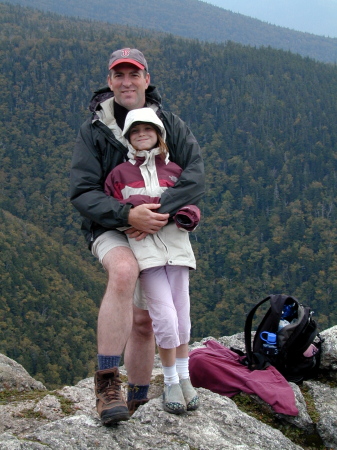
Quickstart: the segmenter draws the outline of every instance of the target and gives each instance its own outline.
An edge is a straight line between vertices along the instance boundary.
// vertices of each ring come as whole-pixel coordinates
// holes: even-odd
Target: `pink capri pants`
[[[140,283],[147,300],[147,304],[152,323],[157,345],[165,349],[175,348],[181,345],[189,342],[191,325],[190,318],[189,276],[189,267],[181,266],[171,266],[167,265],[143,270],[140,274]]]

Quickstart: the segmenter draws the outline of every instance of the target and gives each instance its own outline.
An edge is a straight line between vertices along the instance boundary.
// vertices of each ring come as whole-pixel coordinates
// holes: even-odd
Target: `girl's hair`
[[[156,131],[157,137],[157,144],[156,144],[160,151],[159,155],[163,159],[161,160],[165,160],[166,156],[169,152],[168,147],[163,138],[160,130],[159,127],[154,124],[150,122],[143,122],[137,121],[132,124],[128,131],[126,135],[126,137],[130,142],[130,133],[133,127],[136,125],[145,123],[149,125]]]
[[[169,152],[168,147],[161,134],[159,130],[157,128],[158,145],[158,147],[160,151],[160,157],[163,159],[161,160],[165,160],[166,156]]]

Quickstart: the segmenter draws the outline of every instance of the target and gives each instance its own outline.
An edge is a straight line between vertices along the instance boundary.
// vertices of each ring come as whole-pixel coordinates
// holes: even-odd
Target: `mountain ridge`
[[[257,47],[266,46],[285,50],[325,62],[336,63],[337,59],[337,38],[329,38],[292,30],[263,22],[198,0],[186,0],[182,2],[178,0],[157,0],[155,9],[151,0],[131,0],[126,3],[122,3],[118,0],[99,0],[93,4],[88,0],[81,1],[81,6],[74,0],[61,0],[56,3],[51,0],[9,0],[9,3],[22,5],[76,17],[90,19],[170,33],[187,38],[198,39],[202,41],[219,42],[232,41]]]

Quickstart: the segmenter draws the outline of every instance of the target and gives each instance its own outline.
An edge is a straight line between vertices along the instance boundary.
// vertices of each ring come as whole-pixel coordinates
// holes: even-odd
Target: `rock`
[[[143,426],[150,428],[147,433],[149,439],[155,430],[155,441],[146,440],[144,448],[154,448],[154,442],[156,443],[156,448],[168,448],[229,449],[239,448],[244,449],[294,449],[299,448],[277,431],[240,411],[232,400],[201,388],[199,388],[198,393],[200,397],[201,405],[197,411],[180,416],[171,415],[163,411],[161,398],[153,400],[138,410],[134,416],[136,433],[144,436]]]
[[[221,337],[217,339],[211,336],[209,337],[204,338],[199,342],[194,342],[190,347],[190,351],[194,350],[195,349],[204,347],[204,343],[210,340],[214,340],[218,342],[224,346],[228,348],[233,348],[240,351],[245,352],[244,332],[240,333],[239,333],[232,336],[227,336]],[[254,335],[254,333],[253,332],[252,335],[252,339]]]
[[[27,371],[19,364],[13,360],[4,355],[0,354],[0,391],[5,390],[11,390],[15,389],[19,391],[42,390],[46,390],[46,388],[41,382],[37,381],[29,375]]]
[[[305,385],[309,387],[311,393],[315,403],[315,407],[320,417],[317,426],[317,430],[323,441],[325,446],[331,449],[337,449],[337,388],[332,388],[325,384],[315,381],[305,381]]]
[[[251,396],[265,411],[269,408],[269,415],[289,427],[308,437],[313,436],[317,446],[311,442],[302,447],[298,446],[278,430],[243,412],[236,406],[235,399],[227,398],[201,388],[197,389],[202,404],[199,409],[180,416],[171,415],[163,410],[161,396],[163,379],[158,356],[155,361],[148,403],[140,407],[129,421],[110,427],[103,427],[96,413],[93,377],[82,380],[74,386],[66,386],[53,392],[46,392],[46,388],[30,376],[21,365],[0,354],[0,390],[22,392],[14,401],[0,405],[0,450],[27,449],[33,450],[52,449],[58,450],[115,449],[166,449],[199,450],[254,449],[265,450],[281,449],[322,448],[337,449],[337,388],[320,380],[307,381],[300,387],[290,382],[294,392],[299,413],[297,417],[275,414],[269,406],[256,396]],[[336,359],[337,327],[333,327],[320,334],[324,337],[321,366],[324,373],[336,374]],[[220,338],[218,342],[226,346],[244,350],[243,332],[234,336]],[[316,415],[310,414],[302,392],[311,396]],[[215,338],[208,337],[190,347],[191,350],[202,346],[204,341]],[[120,367],[120,372],[126,376],[125,367]],[[26,399],[25,392],[33,392]]]
[[[86,414],[87,415],[96,417],[96,410],[95,406],[96,404],[94,390],[94,382],[93,378],[88,378],[81,381],[74,386],[66,386],[62,389],[56,392],[71,402],[73,407],[74,413],[76,415]]]
[[[307,406],[304,398],[300,389],[297,385],[293,383],[289,383],[294,391],[295,397],[296,405],[299,411],[298,416],[289,416],[278,414],[277,416],[284,421],[288,423],[293,425],[298,428],[305,431],[307,433],[313,433],[315,427],[311,418],[307,411]]]
[[[329,375],[337,380],[336,376],[337,374],[337,325],[330,328],[320,333],[320,335],[324,340],[322,347],[323,353],[321,363],[321,368],[329,372]]]
[[[53,395],[46,395],[44,398],[37,403],[33,410],[33,412],[41,414],[41,415],[47,419],[54,420],[63,416],[61,404],[58,398]]]
[[[0,439],[1,445],[1,449],[4,450],[46,450],[45,446],[41,444],[33,442],[24,442],[20,439],[10,433],[5,433],[3,434],[2,434]]]
[[[172,415],[163,411],[161,399],[156,398],[140,408],[129,421],[109,428],[102,426],[98,418],[83,414],[67,417],[60,420],[43,423],[32,432],[21,435],[19,440],[6,433],[1,438],[1,443],[13,444],[17,447],[6,447],[19,449],[30,448],[42,448],[37,445],[42,444],[43,448],[68,450],[97,448],[102,449],[184,449],[188,450],[192,448],[209,450],[214,449],[254,449],[259,450],[300,449],[278,431],[241,412],[232,400],[202,389],[198,389],[202,405],[198,411],[179,416]],[[28,443],[32,443],[32,447],[27,447]]]
[[[27,414],[28,411],[33,411],[37,401],[31,400],[27,401],[17,401],[10,403],[6,405],[0,405],[0,433],[8,431],[16,435],[30,430],[36,428],[40,423],[37,418]],[[0,447],[2,450],[2,439],[0,434]]]
[[[229,348],[233,348],[237,350],[242,350],[240,351],[245,352],[245,348],[244,333],[242,332],[243,333],[239,333],[232,336],[227,336],[219,338],[219,342],[223,345]],[[252,340],[255,334],[253,331],[252,336]]]

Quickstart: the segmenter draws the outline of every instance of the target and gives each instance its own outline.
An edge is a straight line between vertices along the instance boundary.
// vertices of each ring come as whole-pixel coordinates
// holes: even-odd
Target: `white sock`
[[[164,382],[166,385],[177,384],[179,383],[179,377],[177,371],[176,364],[172,365],[174,366],[166,367],[162,366],[164,377]]]
[[[179,379],[185,379],[189,378],[189,357],[185,357],[187,358],[176,358],[176,366]]]

